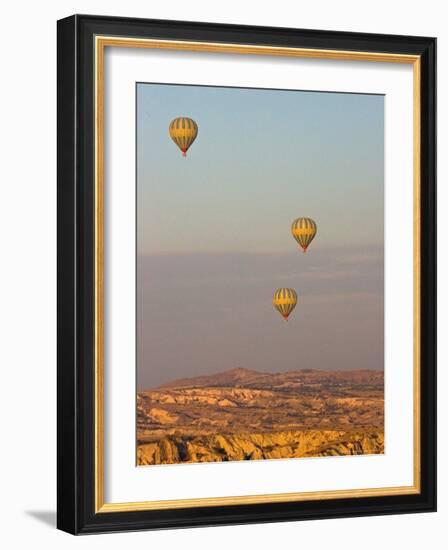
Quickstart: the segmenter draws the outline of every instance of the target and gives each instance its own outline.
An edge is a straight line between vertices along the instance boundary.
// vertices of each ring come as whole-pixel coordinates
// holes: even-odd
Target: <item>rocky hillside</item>
[[[222,461],[309,457],[372,454],[379,454],[384,452],[384,436],[382,430],[350,431],[343,431],[327,430],[323,431],[307,430],[304,431],[261,433],[252,434],[244,433],[236,435],[207,435],[192,437],[184,437],[180,436],[166,437],[151,443],[142,444],[138,446],[138,465],[163,464],[186,462],[213,462]]]
[[[242,369],[234,369],[219,374],[175,381],[156,389],[137,393],[137,428],[138,446],[137,457],[139,465],[236,460],[379,453],[384,452],[383,424],[384,420],[383,372],[362,370],[331,372],[308,370],[271,374]]]

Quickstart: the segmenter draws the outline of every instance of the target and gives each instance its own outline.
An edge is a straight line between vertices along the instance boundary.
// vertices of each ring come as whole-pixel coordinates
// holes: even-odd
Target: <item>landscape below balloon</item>
[[[369,454],[382,454],[384,450],[384,382],[382,372],[364,370],[328,372],[305,369],[281,374],[272,374],[240,369],[235,369],[214,375],[175,381],[150,391],[139,392],[137,398],[137,461],[139,465],[170,464],[189,462],[206,462],[284,458],[296,458]]]

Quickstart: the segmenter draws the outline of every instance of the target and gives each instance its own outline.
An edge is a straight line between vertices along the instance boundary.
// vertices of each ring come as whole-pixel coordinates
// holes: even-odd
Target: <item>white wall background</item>
[[[2,376],[0,386],[0,540],[8,548],[24,548],[28,545],[48,548],[120,548],[124,545],[136,545],[191,548],[270,548],[283,544],[293,547],[332,548],[360,547],[364,549],[401,547],[409,550],[430,546],[441,549],[446,541],[446,523],[448,519],[448,472],[444,466],[448,449],[447,438],[448,403],[443,394],[448,382],[447,305],[448,258],[442,237],[448,233],[447,159],[443,153],[439,158],[439,385],[441,398],[439,405],[439,513],[429,514],[335,520],[108,535],[75,538],[55,530],[55,469],[56,297],[56,20],[74,13],[82,13],[340,30],[383,33],[438,36],[439,40],[439,152],[447,149],[448,33],[444,3],[440,1],[386,0],[364,3],[357,0],[315,0],[307,4],[296,0],[256,1],[167,0],[158,3],[109,0],[61,1],[52,3],[16,1],[3,6],[0,39],[1,64],[0,107],[0,245],[0,365]]]

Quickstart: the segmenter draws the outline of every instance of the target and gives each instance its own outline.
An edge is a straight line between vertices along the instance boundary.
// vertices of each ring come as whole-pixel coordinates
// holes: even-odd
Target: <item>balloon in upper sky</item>
[[[303,217],[294,220],[291,227],[291,231],[294,238],[302,248],[304,252],[305,252],[317,233],[317,226],[315,222],[310,218]]]
[[[283,316],[286,321],[289,316],[296,306],[298,300],[297,293],[294,289],[288,288],[278,288],[274,294],[273,299],[273,304],[275,308]]]
[[[197,137],[198,131],[198,127],[196,123],[193,119],[186,117],[177,117],[169,124],[169,135],[182,152],[182,156],[186,156],[187,151]]]

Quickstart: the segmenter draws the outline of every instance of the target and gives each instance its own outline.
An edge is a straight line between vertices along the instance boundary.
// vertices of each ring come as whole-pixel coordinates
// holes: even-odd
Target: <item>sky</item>
[[[330,370],[364,368],[383,369],[383,326],[383,246],[384,96],[372,95],[166,85],[141,83],[137,85],[137,372],[138,389],[151,388],[177,378],[208,374],[238,367],[273,372],[310,368]],[[198,136],[184,159],[167,132],[170,121],[177,116],[189,116],[199,124]],[[293,219],[306,215],[317,221],[318,233],[305,256],[289,232]],[[272,307],[272,295],[278,287],[291,287],[297,290],[300,301],[287,324]]]

